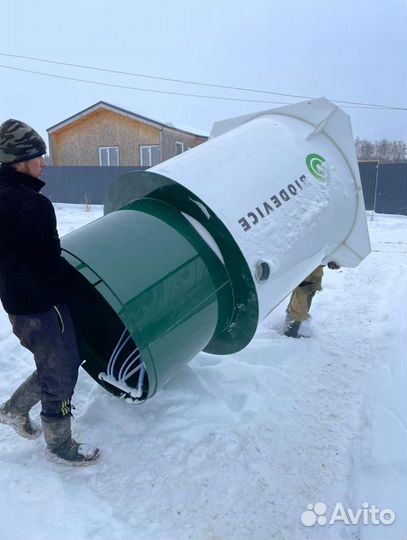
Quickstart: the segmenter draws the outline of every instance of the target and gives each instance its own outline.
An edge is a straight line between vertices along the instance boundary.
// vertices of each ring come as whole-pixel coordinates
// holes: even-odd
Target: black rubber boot
[[[41,414],[44,437],[47,444],[48,457],[50,461],[75,466],[85,466],[94,463],[99,456],[99,449],[94,446],[78,443],[72,438],[71,427],[71,415],[60,418],[52,418]]]
[[[297,338],[303,337],[299,334],[300,324],[301,326],[301,321],[297,321],[289,318],[288,314],[287,316],[284,327],[284,335],[288,337]]]
[[[29,416],[29,410],[40,401],[41,390],[37,380],[37,374],[35,371],[13,394],[10,399],[0,406],[0,422],[10,426],[22,437],[30,439],[37,439],[41,434],[41,430],[40,426],[31,420]]]

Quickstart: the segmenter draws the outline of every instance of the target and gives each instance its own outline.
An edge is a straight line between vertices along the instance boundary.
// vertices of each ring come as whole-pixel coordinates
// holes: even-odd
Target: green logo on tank
[[[323,164],[327,161],[322,156],[312,153],[314,154],[309,154],[306,158],[306,164],[308,168],[311,173],[317,180],[322,182],[327,180],[327,173]]]

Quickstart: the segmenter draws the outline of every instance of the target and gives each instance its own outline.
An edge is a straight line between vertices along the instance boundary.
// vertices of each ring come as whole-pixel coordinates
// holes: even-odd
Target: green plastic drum
[[[257,306],[253,293],[254,286],[248,268],[234,243],[214,216],[213,225],[219,227],[220,236],[216,241],[224,249],[214,250],[191,223],[191,208],[186,214],[184,201],[188,200],[187,194],[179,192],[179,186],[165,183],[158,189],[152,189],[152,193],[115,209],[110,201],[107,215],[62,238],[63,255],[77,271],[69,304],[76,327],[84,368],[95,380],[109,391],[126,400],[140,402],[150,397],[169,380],[172,375],[201,351],[225,354],[239,350],[249,342],[257,326]],[[135,172],[125,178],[126,185],[137,183],[140,178]],[[179,208],[174,205],[174,197],[178,202]]]

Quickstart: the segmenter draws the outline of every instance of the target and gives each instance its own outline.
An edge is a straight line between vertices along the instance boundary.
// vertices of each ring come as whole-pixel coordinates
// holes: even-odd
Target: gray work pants
[[[42,414],[51,417],[63,417],[70,413],[71,407],[70,403],[78,377],[78,372],[81,361],[79,353],[74,329],[70,313],[66,304],[59,304],[44,312],[27,315],[9,315],[14,334],[19,338],[21,345],[33,353],[37,371],[37,379],[41,389]]]

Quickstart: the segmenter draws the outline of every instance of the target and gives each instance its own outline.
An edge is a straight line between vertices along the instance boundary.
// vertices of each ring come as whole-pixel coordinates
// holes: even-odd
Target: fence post
[[[377,195],[378,185],[378,179],[379,165],[379,161],[377,161],[376,164],[375,186],[374,191],[374,195],[373,208],[371,216],[371,221],[373,221],[374,216],[376,212]]]

